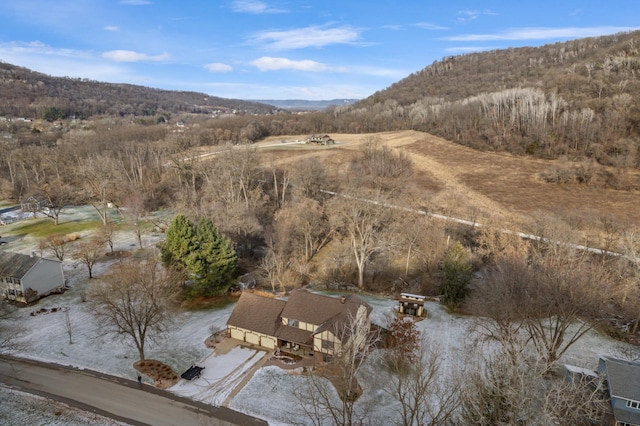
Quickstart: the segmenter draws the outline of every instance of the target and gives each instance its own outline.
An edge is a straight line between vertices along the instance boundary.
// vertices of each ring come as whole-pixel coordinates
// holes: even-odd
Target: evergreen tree
[[[196,225],[183,215],[178,215],[173,220],[166,232],[166,239],[162,247],[162,258],[165,265],[172,265],[188,275],[188,284],[184,294],[189,297],[212,296],[223,294],[232,285],[237,264],[237,255],[230,240],[217,230],[210,219],[201,219]]]
[[[468,292],[468,288],[472,274],[472,268],[466,257],[465,249],[460,242],[456,242],[448,250],[443,263],[443,277],[440,292],[444,303],[448,305],[455,305],[461,302],[466,296]]]
[[[195,243],[196,247],[187,258],[187,268],[192,275],[194,280],[191,293],[195,296],[209,296],[222,294],[227,291],[232,284],[237,263],[237,256],[230,240],[217,230],[210,219],[201,219],[197,225],[195,233]]]
[[[183,215],[177,215],[172,221],[165,234],[166,238],[164,244],[161,246],[162,258],[164,265],[172,265],[180,269],[186,269],[186,259],[194,249],[195,236],[194,233],[194,224],[188,218]]]

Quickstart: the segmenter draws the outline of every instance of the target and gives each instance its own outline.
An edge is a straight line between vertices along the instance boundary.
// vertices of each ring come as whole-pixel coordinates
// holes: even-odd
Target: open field
[[[512,226],[520,230],[541,214],[555,215],[579,228],[597,226],[601,217],[610,216],[623,226],[640,225],[640,197],[637,191],[627,191],[607,189],[584,185],[561,185],[544,182],[539,176],[541,172],[560,163],[556,161],[549,161],[500,153],[482,152],[465,147],[426,133],[411,131],[400,131],[371,134],[330,134],[338,143],[330,146],[303,145],[305,149],[284,145],[276,150],[268,146],[280,140],[290,141],[305,138],[299,135],[266,139],[255,146],[265,146],[263,154],[267,162],[294,163],[311,156],[326,165],[329,175],[349,172],[349,162],[367,141],[376,139],[381,143],[408,154],[414,163],[414,176],[406,185],[413,207],[419,206],[469,220],[500,222],[504,226]],[[638,172],[626,171],[632,179],[640,179]]]

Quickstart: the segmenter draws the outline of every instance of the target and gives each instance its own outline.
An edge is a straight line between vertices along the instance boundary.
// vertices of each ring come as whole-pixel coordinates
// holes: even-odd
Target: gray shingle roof
[[[252,293],[243,292],[228,320],[227,325],[233,326],[254,331],[271,336],[275,336],[277,331],[281,324],[280,319],[280,315],[285,305],[286,301],[256,295]]]
[[[603,358],[606,365],[606,373],[608,385],[611,396],[638,401],[640,401],[640,363],[612,358],[607,357]]]
[[[26,275],[29,271],[38,261],[41,258],[37,256],[31,256],[18,253],[0,251],[0,276],[16,278],[20,279]]]

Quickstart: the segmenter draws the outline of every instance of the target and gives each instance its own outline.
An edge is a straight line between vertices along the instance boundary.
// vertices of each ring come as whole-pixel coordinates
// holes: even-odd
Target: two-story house
[[[356,295],[348,295],[337,298],[316,294],[303,290],[294,290],[286,301],[260,296],[246,292],[242,294],[227,323],[227,333],[229,337],[269,349],[275,349],[305,357],[313,357],[317,362],[343,351],[348,340],[354,338],[353,333],[354,324],[360,324],[368,330],[371,307]]]
[[[26,303],[34,301],[53,292],[61,290],[65,284],[62,262],[56,260],[43,258],[34,254],[30,255],[0,251],[0,298]]]
[[[611,406],[615,420],[615,426],[640,426],[640,363],[607,357],[601,357],[599,361],[598,370],[600,373],[604,374]]]

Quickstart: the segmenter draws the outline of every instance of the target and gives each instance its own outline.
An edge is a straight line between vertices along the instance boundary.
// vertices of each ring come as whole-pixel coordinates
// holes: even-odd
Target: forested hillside
[[[0,101],[0,116],[23,117],[34,119],[45,118],[59,119],[74,116],[84,118],[96,115],[124,116],[128,115],[153,116],[159,113],[209,113],[215,110],[240,110],[244,112],[264,114],[274,109],[272,106],[246,101],[220,98],[202,93],[153,89],[146,87],[127,84],[109,84],[86,79],[53,77],[24,68],[0,62],[0,86],[2,94]]]
[[[582,39],[534,48],[530,47],[499,50],[448,57],[436,62],[351,107],[337,108],[334,113],[342,130],[365,132],[407,128],[430,132],[462,144],[481,149],[502,150],[545,158],[557,158],[562,155],[591,158],[602,164],[620,167],[637,167],[640,130],[640,55],[638,49],[640,31],[608,36]]]

